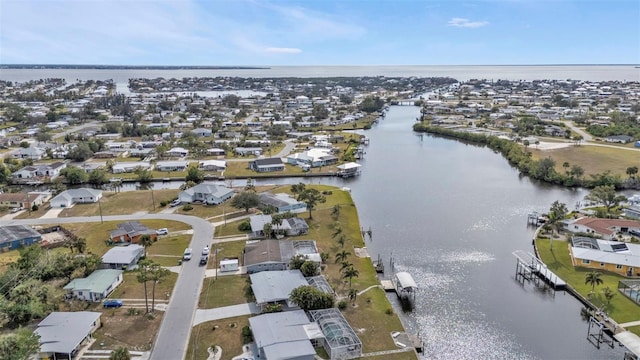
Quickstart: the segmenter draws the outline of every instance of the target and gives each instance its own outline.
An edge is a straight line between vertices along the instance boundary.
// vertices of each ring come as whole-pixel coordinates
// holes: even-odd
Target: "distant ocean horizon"
[[[91,68],[99,65],[84,65],[88,68],[51,68],[37,69],[5,68],[10,65],[0,65],[0,80],[22,82],[47,78],[64,78],[69,84],[81,80],[114,80],[117,84],[126,85],[131,78],[152,78],[219,77],[273,78],[294,77],[301,78],[378,76],[395,77],[450,77],[460,81],[467,81],[471,79],[524,81],[545,80],[618,81],[634,82],[640,81],[640,68],[635,64],[591,65],[582,64],[572,65],[546,65],[405,65],[353,66],[245,66],[213,67],[197,66],[158,67],[152,69],[148,66],[120,68],[106,65],[102,68]],[[61,67],[64,65],[47,65]]]

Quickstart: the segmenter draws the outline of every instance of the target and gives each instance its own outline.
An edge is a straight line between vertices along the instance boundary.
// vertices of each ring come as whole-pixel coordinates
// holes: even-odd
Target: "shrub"
[[[182,209],[185,211],[189,211],[193,209],[193,207],[189,204],[185,204],[187,205],[184,205]]]
[[[32,208],[30,209],[33,211],[37,211],[39,208],[37,204],[33,204]]]
[[[164,200],[163,199],[160,203],[160,206],[163,207],[164,207],[168,205],[168,201]]]
[[[251,229],[250,221],[248,220],[241,222],[238,226],[238,230],[243,231],[250,231]]]
[[[347,302],[343,300],[341,301],[339,301],[337,305],[338,309],[342,310],[346,309],[347,305]]]
[[[385,311],[385,314],[390,315],[394,314],[393,313],[393,310],[391,308],[387,308]]]

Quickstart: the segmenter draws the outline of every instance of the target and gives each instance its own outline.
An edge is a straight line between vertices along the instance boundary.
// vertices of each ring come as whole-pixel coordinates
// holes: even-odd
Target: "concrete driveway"
[[[260,310],[254,302],[229,306],[210,309],[197,309],[194,318],[193,326],[206,322],[216,320],[252,314],[259,314]]]

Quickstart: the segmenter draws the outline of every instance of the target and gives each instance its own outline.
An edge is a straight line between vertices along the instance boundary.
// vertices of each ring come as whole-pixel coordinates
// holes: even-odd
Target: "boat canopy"
[[[399,285],[404,289],[405,288],[418,288],[417,284],[416,283],[410,274],[406,272],[397,272],[395,276],[397,280]]]

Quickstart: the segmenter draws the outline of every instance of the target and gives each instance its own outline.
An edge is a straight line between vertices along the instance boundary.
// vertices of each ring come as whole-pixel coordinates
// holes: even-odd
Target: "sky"
[[[511,65],[544,64],[640,64],[640,0],[450,0],[446,1],[414,0],[317,0],[295,1],[221,0],[0,0],[0,64],[83,64],[128,65],[299,66],[324,65]]]

